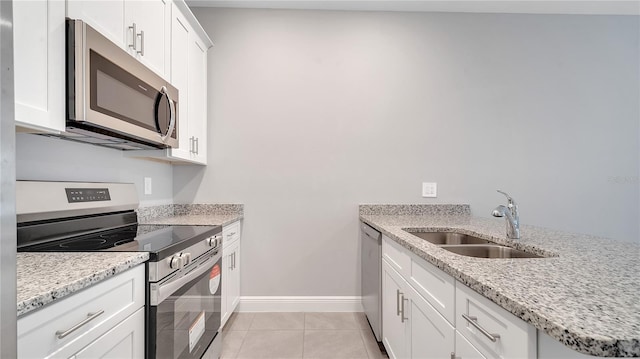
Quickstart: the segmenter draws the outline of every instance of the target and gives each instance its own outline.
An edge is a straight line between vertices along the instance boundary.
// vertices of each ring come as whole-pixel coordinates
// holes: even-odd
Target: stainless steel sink
[[[447,245],[441,246],[441,248],[460,255],[482,258],[544,258],[541,256],[509,247],[497,245],[488,245]]]
[[[495,244],[487,240],[470,235],[456,233],[450,232],[422,232],[406,229],[405,231],[413,235],[423,239],[431,243],[438,245],[460,245],[483,244]]]

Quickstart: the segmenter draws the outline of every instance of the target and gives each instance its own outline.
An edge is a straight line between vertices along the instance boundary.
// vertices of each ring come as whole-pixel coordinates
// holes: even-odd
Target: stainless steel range
[[[146,358],[201,358],[209,348],[214,358],[219,358],[221,346],[220,324],[221,316],[221,282],[222,230],[220,226],[171,226],[138,224],[135,209],[139,206],[134,184],[61,182],[16,181],[16,208],[18,227],[18,251],[34,252],[45,251],[140,251],[149,252],[150,259],[147,265],[147,319]]]

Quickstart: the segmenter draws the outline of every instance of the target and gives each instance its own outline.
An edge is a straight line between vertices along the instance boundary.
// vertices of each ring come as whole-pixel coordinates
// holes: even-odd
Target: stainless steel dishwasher
[[[361,222],[360,230],[361,242],[361,291],[362,303],[366,316],[378,342],[382,341],[382,308],[381,297],[382,283],[381,279],[382,255],[382,237],[380,232],[368,225]]]

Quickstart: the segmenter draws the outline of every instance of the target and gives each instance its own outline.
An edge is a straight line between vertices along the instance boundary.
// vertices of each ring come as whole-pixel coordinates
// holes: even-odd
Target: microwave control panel
[[[68,203],[88,202],[101,201],[107,201],[111,200],[108,188],[65,188],[68,201]]]

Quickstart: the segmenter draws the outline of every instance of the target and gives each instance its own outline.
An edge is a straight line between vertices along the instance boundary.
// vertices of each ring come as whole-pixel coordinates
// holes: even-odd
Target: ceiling
[[[370,0],[268,0],[186,0],[187,4],[192,7],[258,8],[265,9],[289,9],[322,10],[380,11],[438,12],[496,13],[558,14],[587,14],[610,15],[640,15],[640,0],[614,1],[603,0],[595,1],[570,0],[554,1],[513,1],[455,0],[441,1],[419,0],[408,1]]]

